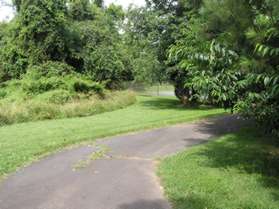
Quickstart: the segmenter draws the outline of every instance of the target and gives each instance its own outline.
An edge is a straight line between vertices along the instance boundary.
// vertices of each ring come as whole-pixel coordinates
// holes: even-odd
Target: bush
[[[5,98],[7,94],[8,93],[4,90],[1,90],[0,88],[0,99]]]
[[[82,79],[74,81],[73,86],[73,90],[76,92],[87,93],[91,91],[96,92],[94,93],[102,94],[104,90],[104,87],[100,84],[95,82],[84,80],[80,80]]]
[[[274,102],[273,104],[265,101],[261,101],[260,99],[255,99],[255,95],[250,93],[244,101],[239,101],[237,105],[235,107],[235,111],[236,111],[240,113],[245,117],[250,118],[256,121],[257,121],[257,123],[263,127],[266,132],[271,133],[278,137],[279,137],[279,105]]]
[[[85,65],[88,73],[94,81],[105,82],[106,88],[113,89],[119,89],[123,81],[127,81],[132,80],[132,73],[127,69],[124,61],[123,56],[119,50],[119,46],[110,45],[112,46],[100,46],[93,51],[87,58],[85,61]]]
[[[34,66],[30,66],[27,70],[27,73],[23,75],[21,80],[22,86],[23,91],[24,91],[31,95],[37,95],[45,92],[54,90],[59,89],[67,89],[67,83],[65,79],[66,76],[73,75],[75,74],[72,67],[71,67],[66,64],[58,62],[46,62],[46,63],[39,65]]]
[[[22,76],[22,79],[18,81],[21,82],[21,89],[29,95],[38,95],[50,91],[58,90],[63,90],[80,93],[91,93],[89,92],[96,93],[102,95],[104,90],[104,86],[100,84],[91,80],[87,77],[78,73],[74,72],[73,68],[64,63],[54,62],[47,62],[41,65],[29,67],[26,74]]]
[[[37,80],[30,80],[24,79],[22,82],[22,89],[29,94],[33,95],[37,95],[45,92],[57,89],[65,89],[66,87],[66,85],[62,78],[56,77],[45,78],[43,77]]]
[[[66,90],[52,90],[54,91],[50,91],[39,95],[34,99],[43,102],[49,103],[60,104],[64,104],[70,101],[74,98],[74,94]]]
[[[27,70],[27,74],[23,75],[24,78],[35,80],[33,79],[39,79],[43,77],[48,77],[46,78],[54,77],[58,77],[75,74],[74,68],[64,63],[60,62],[57,62],[49,61],[39,65],[30,66]]]

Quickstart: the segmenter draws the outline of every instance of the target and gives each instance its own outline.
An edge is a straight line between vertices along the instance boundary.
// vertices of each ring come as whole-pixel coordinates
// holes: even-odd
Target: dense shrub
[[[87,93],[92,91],[99,94],[100,95],[102,95],[104,91],[104,87],[101,84],[87,80],[77,79],[72,83],[72,87],[75,92],[83,93]]]
[[[36,95],[41,94],[45,92],[57,90],[63,90],[68,91],[74,93],[74,92],[81,93],[96,93],[101,95],[105,89],[102,85],[91,80],[87,76],[76,73],[72,67],[66,64],[57,62],[48,62],[41,65],[32,66],[27,69],[27,73],[23,75],[21,80],[19,80],[21,87],[23,91],[30,95]]]
[[[26,79],[22,80],[22,85],[23,91],[27,92],[29,94],[37,95],[45,92],[57,89],[61,89],[66,88],[66,86],[65,82],[62,81],[64,80],[58,77],[52,77],[50,78],[41,78],[37,80],[28,80]]]
[[[1,90],[0,88],[0,99],[4,98],[5,96],[6,98],[7,92],[5,90]]]
[[[46,77],[48,78],[53,77],[58,77],[74,74],[75,70],[73,67],[67,64],[62,62],[49,61],[42,63],[42,64],[30,66],[27,70],[27,73],[22,77],[32,80],[41,79],[39,78]]]
[[[36,100],[43,102],[57,104],[64,104],[74,99],[75,95],[72,93],[66,90],[52,90],[54,91],[49,91],[39,95],[34,98]]]

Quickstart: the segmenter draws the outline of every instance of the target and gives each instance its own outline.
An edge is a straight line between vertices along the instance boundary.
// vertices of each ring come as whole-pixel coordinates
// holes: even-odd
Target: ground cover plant
[[[87,117],[52,120],[25,123],[8,126],[0,127],[0,176],[13,171],[24,164],[32,161],[43,155],[54,151],[69,145],[84,142],[92,142],[97,138],[133,131],[144,129],[164,126],[175,123],[192,121],[211,116],[219,115],[225,112],[221,109],[204,107],[198,108],[186,108],[181,105],[178,100],[172,97],[138,97],[138,102],[135,104],[123,109]]]
[[[279,196],[279,156],[278,141],[270,137],[260,136],[259,132],[253,129],[249,129],[235,134],[229,134],[208,143],[177,154],[162,161],[158,172],[162,180],[166,193],[173,205],[173,209],[240,209],[261,209],[265,208],[270,209],[277,209],[279,204],[278,194]]]

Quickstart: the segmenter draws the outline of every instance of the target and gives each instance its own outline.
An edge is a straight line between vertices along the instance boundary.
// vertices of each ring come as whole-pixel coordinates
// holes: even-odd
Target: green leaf
[[[270,82],[270,78],[269,77],[265,77],[264,81],[264,85],[267,86],[268,86]]]

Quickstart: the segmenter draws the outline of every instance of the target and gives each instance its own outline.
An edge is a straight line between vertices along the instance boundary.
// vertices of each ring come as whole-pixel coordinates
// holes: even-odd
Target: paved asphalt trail
[[[84,146],[64,151],[48,157],[25,168],[13,174],[0,184],[0,209],[169,209],[171,208],[164,196],[158,180],[155,173],[157,159],[163,157],[173,154],[186,148],[209,140],[215,136],[236,131],[243,125],[243,121],[235,116],[223,116],[212,119],[205,120],[197,123],[179,125],[143,132],[121,136],[112,137],[100,140],[93,146]]]

